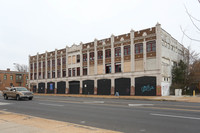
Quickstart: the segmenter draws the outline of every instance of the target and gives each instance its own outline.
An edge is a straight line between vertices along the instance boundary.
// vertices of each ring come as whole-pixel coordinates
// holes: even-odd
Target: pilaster
[[[134,39],[134,30],[131,30],[130,33],[131,39],[130,37],[131,41],[130,51],[131,53],[131,72],[134,72],[135,70],[135,52]]]
[[[114,62],[115,58],[114,55],[115,50],[114,49],[114,35],[111,35],[111,73],[115,73],[114,70]],[[104,67],[105,67],[105,66],[104,65]]]

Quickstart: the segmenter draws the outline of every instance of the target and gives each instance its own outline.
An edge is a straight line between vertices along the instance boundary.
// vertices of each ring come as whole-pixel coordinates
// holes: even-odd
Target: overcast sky
[[[103,39],[111,36],[111,34],[118,35],[130,32],[131,28],[136,31],[155,26],[158,21],[161,25],[160,26],[186,47],[190,45],[194,49],[198,52],[200,52],[200,43],[191,41],[185,37],[182,39],[183,34],[180,29],[180,25],[183,27],[187,34],[197,39],[200,39],[200,33],[195,29],[186,12],[184,5],[185,5],[191,14],[198,19],[200,19],[200,3],[196,0],[0,0],[0,70],[4,70],[8,68],[14,69],[13,63],[26,64],[28,65],[28,55],[37,55],[37,52],[42,53],[46,51],[53,51],[56,49],[61,49],[74,44],[78,44],[81,42],[85,43],[93,41],[95,38],[99,39]],[[196,23],[199,27],[200,27],[200,23]]]

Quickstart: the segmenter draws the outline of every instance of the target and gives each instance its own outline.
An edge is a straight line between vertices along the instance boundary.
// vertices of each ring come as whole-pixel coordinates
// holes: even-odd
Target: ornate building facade
[[[29,56],[29,86],[34,92],[41,93],[75,94],[83,94],[106,95],[114,95],[117,91],[121,95],[169,95],[169,90],[171,83],[171,68],[180,60],[185,60],[187,55],[188,50],[176,40],[171,35],[161,28],[161,24],[156,24],[156,26],[154,27],[138,31],[131,30],[129,33],[116,36],[112,35],[108,38],[100,40],[95,39],[94,42],[75,44],[70,47],[66,46],[66,48],[44,53],[31,56]]]

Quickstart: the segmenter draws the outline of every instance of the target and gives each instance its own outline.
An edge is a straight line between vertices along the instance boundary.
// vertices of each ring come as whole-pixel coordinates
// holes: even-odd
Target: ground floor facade
[[[156,71],[153,72],[145,72],[147,73],[142,72],[137,74],[128,73],[112,74],[105,75],[91,76],[73,77],[63,78],[52,79],[38,80],[31,80],[29,83],[31,90],[36,93],[51,94],[76,94],[97,95],[115,95],[117,91],[120,95],[126,95],[147,96],[155,96],[168,95],[169,93],[169,84],[167,89],[166,84],[162,82],[162,76]]]

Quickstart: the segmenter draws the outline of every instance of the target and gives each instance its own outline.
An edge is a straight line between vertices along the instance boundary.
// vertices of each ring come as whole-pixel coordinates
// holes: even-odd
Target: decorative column
[[[60,70],[60,77],[63,78],[63,71],[62,73],[63,65],[62,58],[63,54],[62,56],[63,52],[61,51],[60,64],[61,64],[60,67],[61,67]]]
[[[55,49],[55,78],[57,78],[57,49]]]
[[[66,62],[65,60],[66,64],[65,63],[66,66],[66,77],[68,77],[68,51],[69,47],[67,45],[66,48]]]
[[[28,85],[28,89],[30,89],[30,84],[31,76],[30,78],[31,74],[31,56],[29,54],[29,74],[28,78],[29,76]]]
[[[48,74],[47,69],[48,71],[47,67],[48,69],[47,58],[48,55],[46,50],[45,57],[45,80],[46,78],[45,83],[45,89],[44,87],[45,91],[45,95],[47,91],[47,82]]]
[[[124,72],[124,48],[122,44],[120,48],[121,48],[121,72]]]
[[[50,56],[50,79],[52,79],[52,53]]]
[[[106,73],[105,68],[105,45],[103,45],[103,50],[102,48],[103,56],[103,74],[105,74]]]
[[[114,67],[115,66],[114,63],[115,59],[114,54],[115,50],[114,49],[114,35],[111,35],[111,73],[115,73],[114,70],[115,70]],[[104,65],[104,67],[105,67],[105,66]]]
[[[80,87],[79,94],[82,94],[82,88],[83,84],[82,86],[82,80],[80,80]]]
[[[84,75],[83,74],[83,56],[82,51],[83,47],[82,49],[83,45],[81,41],[80,46],[81,44],[80,55],[80,76]]]
[[[161,91],[162,93],[161,89],[162,75],[161,76],[162,70],[161,72],[162,68],[161,70],[162,66],[162,55],[161,50],[162,52],[161,47],[162,47],[161,42],[161,26],[158,22],[156,25],[156,65],[159,71],[159,73],[157,77],[157,83],[156,83],[157,85],[156,90],[156,94],[157,96],[161,96]]]
[[[131,96],[135,95],[135,77],[132,76],[131,79],[131,89],[130,94]]]
[[[131,39],[130,37],[131,41],[130,51],[131,53],[131,72],[134,72],[135,70],[135,52],[134,39],[134,30],[131,30],[130,33]]]
[[[69,83],[67,79],[66,82],[66,89],[65,93],[68,94],[69,94]]]
[[[54,94],[57,94],[57,81],[55,81],[55,85]]]
[[[111,95],[114,95],[115,93],[115,89],[114,88],[115,84],[115,80],[112,76],[111,81]]]
[[[94,80],[94,95],[97,95],[97,81],[99,80],[95,79]]]
[[[94,57],[95,55],[94,64],[94,75],[97,75],[97,58],[98,60],[97,55],[98,57],[97,50],[97,39],[95,39],[94,42]]]
[[[41,71],[41,79],[43,79],[43,55],[41,58],[41,63],[40,61],[41,65],[41,69],[40,67]]]
[[[89,55],[91,55],[89,54],[89,47],[88,47],[88,49],[87,49],[87,75],[90,75],[90,65],[89,62],[90,62],[90,56]],[[89,45],[88,45],[89,46]]]
[[[39,59],[38,61],[39,55],[39,53],[37,53],[37,61],[36,59],[37,64],[37,68],[36,73],[37,71],[36,78],[36,79],[38,83],[39,75],[39,71],[38,73],[39,70],[38,65],[39,67],[38,63],[39,65]]]
[[[45,78],[47,81],[48,76],[47,73],[48,75],[47,68],[48,68],[47,61],[47,52],[46,50],[45,57]]]
[[[147,63],[147,57],[146,59],[147,55],[146,44],[146,42],[144,38],[143,45],[143,68],[145,72],[147,69],[146,63],[147,65],[146,61]]]
[[[34,68],[35,64],[35,58],[33,58],[33,72],[32,79],[35,80],[34,75],[35,77],[35,66]]]

